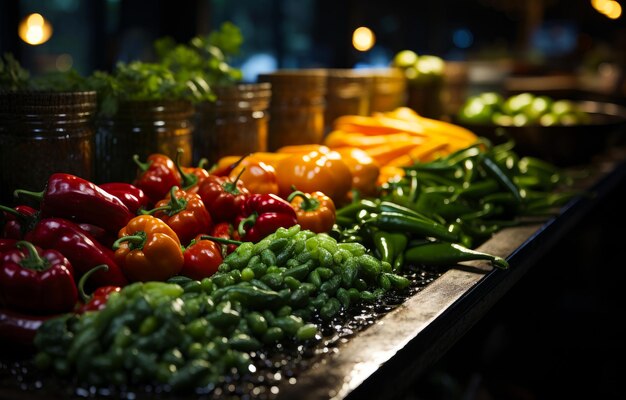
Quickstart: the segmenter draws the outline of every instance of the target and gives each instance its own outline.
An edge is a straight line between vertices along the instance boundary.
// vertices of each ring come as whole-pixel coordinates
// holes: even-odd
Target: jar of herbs
[[[370,114],[370,103],[373,87],[374,77],[359,69],[328,69],[325,117],[325,129],[326,133],[330,132],[336,118],[345,115],[357,115],[366,116]]]
[[[191,166],[193,154],[193,126],[194,106],[189,100],[165,99],[163,100],[140,100],[124,101],[119,104],[117,111],[113,116],[100,118],[97,122],[96,143],[96,175],[98,183],[115,181],[130,182],[137,176],[137,166],[133,159],[134,155],[138,155],[140,161],[144,161],[151,153],[160,153],[175,159],[179,148],[183,150],[182,155],[179,161],[181,166]]]
[[[271,82],[272,94],[269,109],[270,116],[268,134],[268,151],[274,151],[286,145],[317,144],[322,143],[324,136],[324,115],[326,104],[325,96],[327,71],[323,69],[304,69],[294,70],[285,69],[259,75],[258,82]]]
[[[194,164],[198,163],[202,158],[206,158],[210,164],[216,163],[222,157],[232,155],[243,155],[255,152],[263,152],[267,150],[268,121],[269,121],[268,108],[272,92],[270,83],[243,83],[226,86],[219,86],[214,88],[217,99],[213,102],[201,102],[196,107],[196,122],[193,135],[194,143]]]
[[[387,112],[406,105],[407,95],[406,91],[407,83],[403,70],[396,68],[375,68],[370,70],[373,80],[373,87],[370,105],[370,112]]]
[[[93,120],[96,109],[96,91],[69,92],[37,91],[0,91],[0,204],[14,204],[13,191],[18,188],[33,191],[43,191],[49,175],[56,172],[70,173],[91,181],[94,177],[94,127]]]

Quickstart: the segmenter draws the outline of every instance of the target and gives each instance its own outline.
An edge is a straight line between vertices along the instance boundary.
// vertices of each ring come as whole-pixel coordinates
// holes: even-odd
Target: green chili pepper
[[[372,225],[380,229],[397,232],[403,232],[425,236],[454,242],[460,239],[457,234],[450,232],[446,226],[431,221],[427,221],[408,216],[403,214],[390,212],[381,212],[378,216],[365,221],[365,224]]]
[[[498,182],[501,185],[509,192],[510,192],[517,203],[522,203],[522,197],[519,191],[519,189],[511,179],[489,155],[484,154],[481,159],[481,164],[485,167],[489,174],[493,176]]]
[[[440,266],[450,266],[462,261],[479,260],[487,260],[491,261],[492,265],[498,268],[504,269],[508,268],[508,262],[503,258],[493,255],[473,250],[462,246],[456,243],[442,242],[432,242],[413,247],[408,249],[405,254],[405,258],[407,262],[427,265]]]

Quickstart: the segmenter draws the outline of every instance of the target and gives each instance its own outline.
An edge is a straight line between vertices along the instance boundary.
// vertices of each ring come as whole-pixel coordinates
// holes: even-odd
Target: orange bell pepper
[[[175,232],[165,222],[151,215],[140,215],[130,220],[126,226],[119,231],[119,237],[114,243],[115,257],[127,278],[131,281],[164,281],[177,274],[181,271],[184,261],[183,253],[180,242]]]
[[[308,193],[320,191],[326,194],[336,203],[343,202],[352,186],[352,174],[348,166],[342,159],[340,154],[334,151],[323,153],[315,151],[304,154],[293,154],[279,161],[276,167],[276,171],[279,189],[279,195],[286,199],[292,191],[292,185],[297,184],[299,189]]]
[[[231,179],[237,177],[244,167],[243,173],[239,177],[239,179],[248,190],[250,193],[269,194],[278,194],[279,192],[277,179],[275,169],[274,167],[261,161],[247,161],[243,160],[241,164],[232,170],[230,174]]]
[[[352,189],[356,190],[363,195],[374,195],[376,192],[376,184],[380,171],[379,166],[373,158],[369,156],[366,152],[358,148],[350,147],[345,147],[336,149],[334,150],[341,155],[343,161],[347,164],[352,174]]]
[[[240,155],[225,156],[219,159],[215,166],[211,170],[219,170],[225,168],[241,160],[238,166],[244,166],[248,163],[253,162],[263,162],[268,165],[275,167],[279,161],[289,156],[289,154],[278,153],[268,152],[255,152],[242,159]]]
[[[319,233],[327,232],[331,230],[336,220],[336,209],[333,200],[322,192],[318,191],[309,194],[296,190],[291,193],[287,199],[296,213],[298,224],[304,229]]]
[[[304,144],[302,145],[292,145],[284,146],[276,150],[276,152],[281,154],[285,153],[290,154],[297,154],[308,153],[313,151],[317,151],[321,153],[327,153],[332,150],[325,145],[315,144]]]

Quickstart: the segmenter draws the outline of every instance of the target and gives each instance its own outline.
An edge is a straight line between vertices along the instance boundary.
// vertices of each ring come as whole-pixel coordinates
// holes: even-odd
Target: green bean
[[[302,341],[314,339],[318,332],[318,329],[316,325],[311,323],[303,325],[299,328],[298,329],[295,335],[296,339]]]
[[[321,307],[320,312],[320,316],[324,319],[328,320],[337,314],[341,309],[341,303],[335,298],[333,297],[328,299],[328,301]]]
[[[258,340],[244,333],[240,333],[235,335],[229,339],[229,343],[230,347],[236,350],[245,351],[254,351],[260,349],[262,345]]]
[[[266,332],[268,328],[268,324],[266,319],[261,313],[257,312],[251,312],[246,315],[246,319],[251,332],[258,336],[262,336]]]

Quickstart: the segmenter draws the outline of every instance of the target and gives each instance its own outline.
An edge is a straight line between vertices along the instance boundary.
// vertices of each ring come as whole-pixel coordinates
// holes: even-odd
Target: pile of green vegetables
[[[485,92],[468,98],[457,114],[458,120],[463,123],[480,124],[491,124],[499,126],[519,126],[536,125],[545,126],[586,124],[590,122],[590,115],[581,109],[575,102],[565,99],[558,100],[546,95],[536,95],[532,93],[526,92],[504,98],[501,94],[494,92]]]
[[[39,350],[34,363],[44,370],[50,369],[62,376],[75,377],[79,383],[98,386],[151,384],[160,383],[165,389],[178,392],[213,385],[234,368],[245,373],[251,366],[249,352],[261,349],[263,345],[314,340],[319,336],[317,322],[328,321],[352,305],[374,301],[390,290],[402,290],[410,284],[409,280],[392,272],[391,265],[374,257],[360,243],[339,243],[326,234],[315,234],[296,225],[288,229],[281,228],[258,243],[245,242],[226,258],[216,274],[201,281],[176,276],[167,282],[134,283],[111,295],[104,310],[69,315],[46,321],[37,332],[35,344]]]
[[[375,254],[392,265],[395,271],[400,271],[405,264],[443,266],[471,260],[488,260],[496,268],[505,268],[509,265],[502,258],[472,250],[503,228],[522,224],[542,222],[574,197],[582,193],[571,189],[575,177],[549,163],[533,157],[519,157],[514,150],[514,140],[495,145],[483,137],[475,144],[432,162],[420,162],[405,168],[406,174],[402,179],[384,184],[379,198],[361,199],[337,210],[337,224],[331,233],[339,241],[358,241],[375,250]]]

